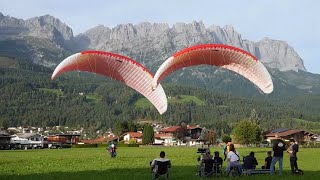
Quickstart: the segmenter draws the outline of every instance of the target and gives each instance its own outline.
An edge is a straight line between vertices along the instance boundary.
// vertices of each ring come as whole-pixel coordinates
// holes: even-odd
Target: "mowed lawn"
[[[0,151],[0,179],[93,179],[150,179],[150,175],[149,162],[154,158],[158,157],[160,151],[164,150],[168,158],[172,160],[171,179],[203,179],[196,176],[196,168],[197,162],[196,160],[199,155],[196,148],[176,147],[132,147],[128,148],[120,147],[118,150],[118,156],[112,159],[104,148],[82,148],[60,149],[23,150]],[[263,175],[243,176],[236,179],[316,179],[320,179],[320,149],[306,149],[300,148],[298,155],[298,162],[299,168],[303,169],[305,173],[303,176],[292,176],[289,171],[290,168],[288,155],[285,152],[284,161],[284,176],[277,176]],[[266,155],[267,148],[239,148],[240,156],[248,155],[250,151],[255,151],[260,169]],[[221,153],[222,148],[211,148],[211,152],[217,150]],[[227,177],[218,179],[231,179]],[[222,166],[226,167],[226,163]],[[279,169],[277,164],[276,169]]]

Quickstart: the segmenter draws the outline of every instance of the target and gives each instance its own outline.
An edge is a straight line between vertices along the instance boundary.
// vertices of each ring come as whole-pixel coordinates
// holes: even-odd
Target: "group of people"
[[[201,156],[199,160],[202,163],[209,159],[213,159],[214,165],[221,166],[226,159],[228,163],[226,170],[229,173],[230,169],[236,167],[236,168],[240,174],[243,169],[256,169],[258,163],[255,157],[255,153],[253,152],[243,158],[243,164],[240,163],[240,156],[239,152],[235,149],[234,144],[228,143],[223,147],[224,160],[219,156],[219,152],[217,151],[214,152],[214,156],[212,156],[208,148]],[[262,169],[270,169],[270,175],[274,174],[275,170],[275,164],[279,161],[279,174],[282,175],[283,169],[283,153],[285,150],[289,154],[290,160],[291,171],[294,175],[299,171],[297,163],[297,152],[299,151],[299,147],[297,143],[296,143],[294,139],[290,139],[290,145],[287,149],[286,143],[280,139],[274,141],[272,149],[273,151],[273,157],[272,155],[272,151],[268,151],[262,167]],[[150,164],[152,169],[156,166],[156,162],[164,162],[168,164],[166,165],[170,168],[171,164],[170,160],[165,158],[165,151],[160,151],[160,157],[153,160]],[[116,148],[113,143],[107,148],[109,152],[111,157],[116,157]]]
[[[275,165],[278,161],[279,163],[279,174],[282,175],[283,169],[283,153],[285,150],[289,154],[291,170],[292,174],[297,174],[300,170],[298,169],[297,160],[297,154],[299,147],[297,143],[296,143],[294,139],[290,139],[290,145],[287,149],[286,143],[282,140],[280,139],[276,139],[273,144],[272,150],[273,150],[273,158],[272,155],[272,151],[267,151],[267,156],[265,159],[264,164],[261,169],[270,169],[270,175],[274,174],[275,170]],[[228,164],[226,171],[229,172],[231,167],[232,168],[236,167],[240,173],[242,169],[255,169],[258,164],[258,163],[255,157],[255,153],[253,152],[243,158],[243,164],[240,164],[240,154],[235,149],[234,145],[228,142],[224,148],[225,161],[227,158]]]
[[[288,149],[284,141],[280,139],[278,139],[274,142],[273,147],[274,156],[272,158],[271,164],[270,167],[270,174],[274,174],[275,166],[275,165],[279,160],[279,174],[282,175],[283,153],[284,151],[288,151],[286,152],[289,153],[290,160],[291,172],[292,174],[296,174],[299,173],[300,170],[298,169],[297,160],[297,153],[299,150],[298,142],[297,144],[294,139],[290,139],[290,145]]]
[[[211,170],[205,168],[204,170],[209,172],[209,174],[212,169],[213,171],[214,169],[215,173],[220,173],[223,162],[223,159],[219,156],[219,152],[217,151],[214,152],[214,156],[212,156],[209,149],[206,149],[205,151],[198,160],[200,162],[199,166],[199,170],[198,174],[201,174],[201,165],[205,164],[207,162],[212,164]]]

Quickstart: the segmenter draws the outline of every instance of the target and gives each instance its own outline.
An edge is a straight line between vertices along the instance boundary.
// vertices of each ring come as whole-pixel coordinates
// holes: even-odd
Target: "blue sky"
[[[305,66],[309,72],[320,74],[320,9],[320,1],[314,0],[240,0],[229,1],[221,0],[161,0],[157,1],[147,0],[89,0],[7,0],[0,0],[0,10],[3,14],[23,19],[49,14],[58,18],[72,28],[75,35],[101,24],[112,28],[118,24],[129,23],[135,24],[146,21],[151,22],[159,22],[168,23],[171,25],[177,22],[184,22],[189,23],[194,20],[203,22],[206,26],[215,25],[223,26],[226,25],[231,25],[241,34],[243,38],[254,41],[258,41],[264,37],[287,41],[298,53],[304,61]]]

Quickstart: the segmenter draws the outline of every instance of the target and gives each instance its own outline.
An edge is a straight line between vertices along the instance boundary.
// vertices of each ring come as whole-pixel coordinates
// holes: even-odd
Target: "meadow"
[[[118,147],[118,156],[111,159],[105,148],[82,148],[60,149],[24,150],[16,150],[0,151],[0,179],[55,179],[147,179],[151,179],[150,175],[149,162],[153,159],[159,156],[159,152],[163,150],[166,152],[167,158],[171,159],[173,166],[171,170],[170,179],[204,179],[196,176],[197,164],[196,160],[199,155],[196,148],[178,147]],[[267,175],[257,175],[236,177],[239,179],[320,179],[320,149],[308,149],[300,148],[298,155],[298,162],[299,168],[303,169],[305,174],[302,176],[295,176],[290,174],[289,156],[286,153],[284,157],[284,176],[275,175],[273,176]],[[260,167],[263,163],[268,148],[238,148],[241,157],[249,154],[250,151],[254,151]],[[222,147],[212,147],[211,152],[218,150],[221,153]],[[218,179],[234,179],[229,177],[221,177]],[[222,164],[225,168],[226,163]],[[279,169],[277,164],[276,169]],[[211,177],[213,180],[215,177]]]

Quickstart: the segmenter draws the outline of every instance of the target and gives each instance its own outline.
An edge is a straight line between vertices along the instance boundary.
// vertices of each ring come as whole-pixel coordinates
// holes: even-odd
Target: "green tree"
[[[128,123],[128,131],[131,132],[136,132],[137,130],[137,126],[134,122],[130,121]]]
[[[142,142],[145,144],[152,144],[154,141],[154,134],[153,127],[151,125],[147,124],[144,127],[143,131]]]
[[[216,144],[217,140],[216,139],[217,135],[216,137],[216,132],[214,131],[208,131],[208,140],[209,144]]]
[[[222,140],[222,142],[226,143],[231,142],[232,142],[232,138],[228,135],[224,134],[226,135],[223,135]]]
[[[6,131],[8,129],[9,123],[7,119],[3,119],[1,125],[1,127],[4,128],[2,129]]]
[[[205,144],[209,141],[208,137],[209,138],[208,130],[204,127],[201,132],[200,137],[200,138]]]
[[[239,143],[247,145],[252,143],[256,143],[260,142],[261,138],[261,128],[257,124],[252,122],[248,120],[242,120],[235,125],[234,134],[236,141]]]
[[[258,114],[255,109],[252,109],[251,112],[249,119],[250,121],[257,124],[258,125],[260,125],[260,119]]]

